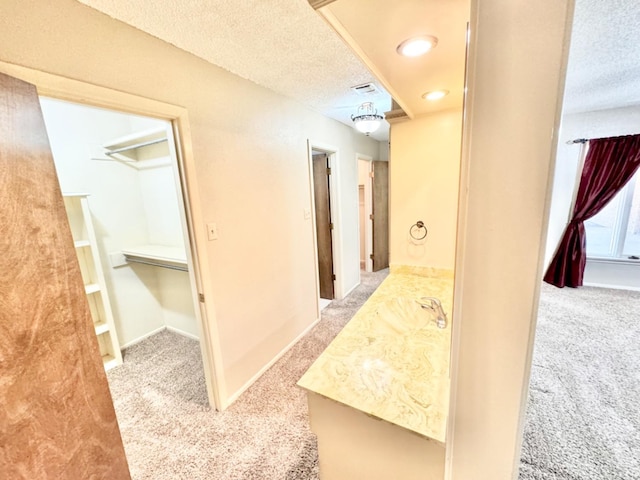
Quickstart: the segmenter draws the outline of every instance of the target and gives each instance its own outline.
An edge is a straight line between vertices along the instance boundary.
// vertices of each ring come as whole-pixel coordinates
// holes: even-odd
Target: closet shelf
[[[109,332],[109,325],[106,323],[95,324],[95,334],[98,335],[100,335]]]
[[[154,165],[158,163],[162,165],[166,163],[166,159],[158,160],[156,157],[153,162],[144,157],[138,158],[138,150],[145,147],[169,141],[165,127],[161,127],[138,132],[114,139],[102,145],[105,150],[105,154],[111,158],[128,163],[136,163],[143,160]]]
[[[132,262],[145,264],[183,271],[188,271],[186,253],[184,248],[180,247],[172,247],[160,245],[139,245],[141,246],[130,247],[122,249],[122,253],[128,262]]]
[[[110,354],[103,354],[102,357],[104,367],[107,371],[114,367],[119,365],[121,362],[112,355]]]
[[[87,295],[99,292],[100,290],[100,286],[101,285],[93,283],[95,284],[89,284],[85,285],[85,291]]]
[[[73,198],[84,197],[88,197],[90,194],[86,192],[64,192],[62,193],[63,197]]]

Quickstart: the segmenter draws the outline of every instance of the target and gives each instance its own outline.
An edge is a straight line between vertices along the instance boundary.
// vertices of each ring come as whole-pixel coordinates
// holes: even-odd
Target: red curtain
[[[598,213],[626,184],[640,166],[640,135],[625,136],[597,139],[589,141],[589,149],[585,160],[572,219],[566,229],[553,259],[544,277],[544,281],[558,287],[577,287],[582,285],[586,258],[586,239],[584,222]]]

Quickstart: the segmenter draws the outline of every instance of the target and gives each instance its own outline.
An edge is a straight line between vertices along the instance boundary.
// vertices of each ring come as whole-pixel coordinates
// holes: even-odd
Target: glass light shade
[[[437,45],[437,38],[429,35],[422,35],[424,36],[413,37],[402,42],[396,49],[399,54],[408,57],[417,57],[425,54]]]
[[[381,120],[377,119],[365,119],[359,120],[355,120],[355,128],[362,133],[368,135],[374,132],[379,128],[381,124]]]
[[[434,90],[436,91],[431,91],[424,94],[422,96],[423,99],[431,101],[435,101],[444,98],[450,92],[447,90]]]
[[[384,117],[376,112],[378,111],[374,107],[372,102],[365,102],[359,106],[356,116],[352,115],[351,117],[356,129],[368,136],[369,134],[374,132],[379,128]]]

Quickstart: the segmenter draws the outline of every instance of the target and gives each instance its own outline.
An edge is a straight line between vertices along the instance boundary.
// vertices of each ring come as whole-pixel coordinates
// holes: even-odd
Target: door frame
[[[199,306],[195,311],[198,326],[208,400],[218,411],[227,407],[229,403],[227,397],[222,366],[222,358],[214,305],[212,283],[209,271],[199,266],[209,264],[205,248],[198,248],[198,245],[206,245],[206,230],[202,222],[194,222],[193,218],[202,218],[200,210],[200,197],[194,176],[195,166],[188,113],[185,108],[123,92],[0,61],[0,72],[14,77],[35,85],[38,95],[72,102],[80,104],[166,120],[171,123],[175,148],[177,168],[179,175],[179,196],[182,196],[188,240],[187,256],[190,280],[195,288],[192,292]],[[197,300],[201,298],[205,298],[207,303]]]
[[[307,148],[309,183],[309,189],[313,235],[313,248],[316,289],[316,302],[318,314],[320,318],[319,295],[320,290],[319,283],[318,252],[316,228],[313,168],[313,150],[327,154],[331,172],[329,184],[329,189],[331,220],[334,226],[332,233],[333,270],[336,278],[334,282],[334,299],[339,300],[344,297],[343,286],[342,257],[342,236],[339,185],[339,150],[336,146],[308,139]]]
[[[370,216],[373,212],[372,189],[372,181],[371,174],[373,162],[373,157],[366,154],[356,153],[356,162],[358,169],[358,173],[360,170],[360,160],[365,161],[369,163],[367,180],[364,186],[365,208],[365,227],[364,231],[365,241],[365,272],[373,272],[373,263],[371,256],[373,253],[373,234],[372,221]],[[363,233],[359,231],[358,233],[359,237]],[[359,180],[356,186],[359,187]],[[359,282],[360,280],[360,272],[359,274]],[[360,227],[358,223],[358,230]]]

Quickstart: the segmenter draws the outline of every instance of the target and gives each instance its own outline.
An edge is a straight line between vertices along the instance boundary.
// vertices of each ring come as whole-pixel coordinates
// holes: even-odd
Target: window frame
[[[609,255],[599,254],[594,255],[587,252],[587,260],[593,260],[620,263],[631,263],[635,264],[640,263],[640,259],[634,259],[628,258],[637,253],[624,253],[624,248],[631,212],[635,188],[640,188],[640,182],[637,181],[640,176],[640,168],[616,196],[621,196],[617,209],[616,216],[612,229],[613,230],[609,248]],[[588,244],[588,231],[585,227],[585,232],[587,236],[587,246]],[[590,218],[596,218],[597,214]]]

